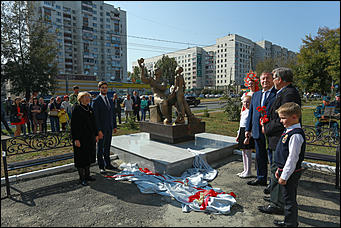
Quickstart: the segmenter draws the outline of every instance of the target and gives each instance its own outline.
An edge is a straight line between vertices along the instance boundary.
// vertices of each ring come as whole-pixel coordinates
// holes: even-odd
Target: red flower
[[[266,113],[266,106],[258,106],[256,109],[257,111],[261,113],[261,117],[259,121],[260,121],[260,125],[262,125],[268,122],[269,121],[268,117]]]

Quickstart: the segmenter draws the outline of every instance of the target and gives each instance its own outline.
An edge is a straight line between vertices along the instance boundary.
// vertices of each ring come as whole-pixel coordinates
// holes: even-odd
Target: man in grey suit
[[[116,132],[117,127],[116,120],[114,117],[114,105],[112,99],[107,98],[108,85],[106,81],[102,81],[98,83],[98,87],[101,93],[93,100],[93,104],[94,114],[98,131],[99,140],[97,144],[97,160],[100,170],[101,175],[106,173],[105,169],[112,170],[117,169],[111,165],[110,156],[110,150],[112,135],[112,131]]]
[[[283,125],[280,120],[279,116],[276,110],[282,105],[289,102],[294,102],[301,106],[301,100],[300,95],[297,89],[292,85],[294,77],[292,70],[289,68],[284,67],[280,67],[273,70],[273,79],[274,85],[277,90],[276,98],[272,104],[268,112],[269,122],[263,124],[262,128],[262,132],[267,136],[268,140],[268,145],[271,150],[275,151],[278,143],[282,134],[285,129]],[[282,195],[282,191],[275,174],[278,167],[273,162],[271,165],[271,178],[269,190],[270,190],[270,197],[264,197],[264,200],[269,202],[270,204],[263,206],[258,206],[258,208],[261,212],[269,214],[283,214],[284,209],[284,201]],[[276,156],[276,153],[273,154]],[[301,118],[300,121],[301,124]]]

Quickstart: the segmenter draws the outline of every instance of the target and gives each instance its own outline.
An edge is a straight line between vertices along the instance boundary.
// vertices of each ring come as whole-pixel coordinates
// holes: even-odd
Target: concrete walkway
[[[232,207],[230,215],[215,215],[198,212],[182,213],[180,204],[173,199],[155,194],[142,194],[133,182],[117,181],[102,177],[97,166],[91,167],[92,176],[96,178],[96,182],[91,182],[89,186],[84,187],[78,184],[78,172],[73,168],[62,172],[11,183],[13,198],[5,198],[6,191],[4,186],[1,187],[1,226],[62,226],[66,227],[75,226],[152,226],[156,227],[193,226],[205,227],[218,226],[235,226],[240,227],[251,226],[272,227],[274,219],[282,219],[284,216],[263,214],[257,210],[257,206],[266,204],[263,191],[264,187],[247,185],[246,182],[251,179],[241,179],[235,175],[241,171],[243,166],[240,155],[232,155],[211,166],[218,170],[218,177],[210,183],[214,187],[228,192],[233,191],[237,196],[237,204]],[[303,175],[299,184],[298,193],[299,215],[299,222],[301,227],[340,227],[340,191],[334,188],[335,175],[312,170],[307,170]],[[114,161],[120,164],[120,159]],[[254,168],[252,173],[256,174]],[[115,171],[108,174],[115,174]]]

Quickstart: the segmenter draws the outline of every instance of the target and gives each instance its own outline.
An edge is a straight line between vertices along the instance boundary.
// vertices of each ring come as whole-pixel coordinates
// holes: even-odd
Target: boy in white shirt
[[[301,109],[299,105],[293,102],[288,102],[279,107],[276,111],[278,114],[285,129],[277,145],[274,157],[274,162],[278,168],[275,174],[279,184],[281,185],[283,192],[285,217],[284,221],[275,220],[274,224],[278,226],[289,226],[298,227],[298,210],[296,198],[297,198],[297,192],[298,182],[302,173],[302,162],[304,159],[306,145],[305,134],[299,122],[301,115]]]

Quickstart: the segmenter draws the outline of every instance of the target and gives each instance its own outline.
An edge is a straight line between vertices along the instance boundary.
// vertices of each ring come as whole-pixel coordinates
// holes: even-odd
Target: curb
[[[336,174],[336,167],[332,166],[324,165],[315,163],[307,162],[303,161],[302,164],[303,167],[306,168],[312,168],[312,169],[321,171],[328,172],[335,174]],[[242,151],[240,150],[234,150],[233,154],[242,155]],[[252,153],[252,157],[254,160],[256,156],[255,153]]]

